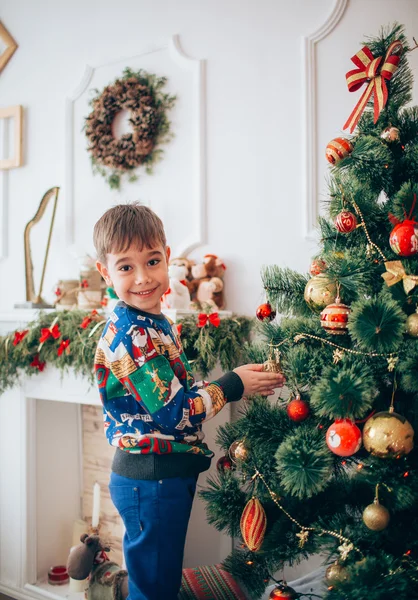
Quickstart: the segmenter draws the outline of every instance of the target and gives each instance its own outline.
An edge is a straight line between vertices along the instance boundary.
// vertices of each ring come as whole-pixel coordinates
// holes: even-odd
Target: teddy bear
[[[225,306],[223,277],[226,268],[222,260],[212,253],[205,255],[202,263],[191,266],[191,271],[192,279],[190,285],[192,301],[199,306],[204,305],[208,305],[215,309],[223,309]]]
[[[162,307],[169,309],[189,309],[191,299],[189,287],[190,283],[188,279],[190,275],[191,262],[185,258],[176,258],[170,261],[168,268],[169,280],[169,288],[162,297]]]
[[[85,595],[86,600],[125,600],[128,595],[128,575],[126,570],[124,570],[114,562],[109,559],[106,553],[110,550],[102,541],[97,533],[90,535],[86,533],[81,535],[80,540],[81,543],[70,552],[67,563],[67,570],[70,577],[76,580],[83,580],[89,577],[87,589]]]

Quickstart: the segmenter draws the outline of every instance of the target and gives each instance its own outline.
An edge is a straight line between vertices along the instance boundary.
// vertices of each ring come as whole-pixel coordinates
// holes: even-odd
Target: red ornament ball
[[[330,141],[326,148],[326,159],[332,164],[338,163],[341,159],[345,158],[350,155],[353,150],[353,146],[350,141],[344,138],[339,137]]]
[[[349,233],[353,231],[357,226],[357,218],[352,212],[348,211],[341,211],[336,217],[334,221],[335,226],[340,233]]]
[[[289,586],[285,584],[281,584],[272,590],[269,596],[270,600],[282,599],[293,600],[299,597],[299,595],[294,589]]]
[[[324,260],[317,258],[312,261],[309,272],[313,276],[319,275],[319,274],[324,272],[326,270],[327,266]]]
[[[328,429],[326,436],[326,442],[330,450],[335,454],[339,456],[350,456],[356,453],[360,449],[362,442],[361,432],[355,423],[348,419],[337,419]]]
[[[321,322],[321,326],[329,333],[335,335],[342,335],[347,333],[347,327],[348,319],[351,309],[346,305],[341,303],[339,298],[337,298],[335,303],[329,305],[322,311],[320,316]]]
[[[276,311],[274,311],[270,303],[265,303],[260,305],[257,309],[256,313],[256,317],[261,321],[263,321],[267,320],[272,321],[276,316]]]
[[[217,469],[219,472],[223,472],[231,470],[234,470],[235,467],[230,457],[228,456],[221,456],[218,460],[216,464]]]
[[[404,220],[404,221],[396,225],[392,231],[389,240],[391,248],[394,252],[400,256],[407,257],[414,255],[418,252],[418,240],[416,227],[417,227],[416,222],[411,220]]]
[[[301,422],[305,420],[308,416],[310,411],[308,403],[300,398],[299,394],[296,398],[292,399],[287,406],[286,411],[289,418],[293,421],[297,422]]]

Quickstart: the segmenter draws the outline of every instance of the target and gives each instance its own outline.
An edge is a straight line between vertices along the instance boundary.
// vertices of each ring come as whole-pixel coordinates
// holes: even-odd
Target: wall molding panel
[[[176,139],[184,135],[184,122],[185,112],[178,118],[177,103],[188,107],[187,119],[189,124],[186,141],[182,140],[191,153],[185,159],[183,179],[190,187],[190,193],[181,209],[190,215],[188,235],[185,239],[177,240],[172,243],[174,255],[186,255],[194,249],[206,243],[207,239],[206,223],[207,219],[206,146],[206,65],[204,60],[191,58],[182,50],[179,35],[173,35],[166,44],[145,49],[141,52],[131,57],[114,60],[95,66],[86,65],[83,75],[79,83],[66,100],[66,177],[65,194],[66,216],[66,236],[68,245],[76,243],[76,224],[80,218],[77,194],[77,184],[80,180],[76,162],[80,160],[80,136],[84,136],[80,122],[80,106],[84,106],[87,96],[97,85],[97,80],[104,77],[103,72],[113,74],[109,80],[116,78],[125,67],[151,69],[173,81],[174,90],[169,91],[176,94],[178,99],[174,108],[175,118],[183,119],[172,126]],[[154,199],[162,196],[161,190],[156,189],[153,195],[149,193],[140,199],[146,204],[155,207]],[[99,189],[102,184],[96,184],[96,180],[101,180],[98,175],[92,184],[93,175],[88,175],[90,189]],[[123,192],[134,194],[136,184],[126,183],[123,187]],[[148,176],[139,172],[140,180],[144,181]],[[170,144],[162,147],[167,154],[170,149]],[[164,157],[160,174],[164,175]],[[164,220],[169,218],[163,212],[161,215]],[[159,215],[161,211],[159,206],[156,209]],[[185,86],[179,89],[175,85]],[[172,115],[168,116],[173,123]],[[155,180],[149,183],[155,184]]]
[[[325,22],[312,34],[302,39],[303,49],[303,55],[302,74],[303,78],[302,87],[302,93],[304,101],[303,122],[303,141],[305,165],[302,194],[303,202],[302,212],[303,216],[303,236],[308,239],[316,239],[315,228],[319,214],[318,182],[317,173],[317,106],[316,63],[316,45],[331,33],[341,20],[348,4],[348,0],[335,0],[334,7]]]

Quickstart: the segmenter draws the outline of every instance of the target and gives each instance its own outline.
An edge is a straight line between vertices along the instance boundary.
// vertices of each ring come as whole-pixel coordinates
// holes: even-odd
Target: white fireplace
[[[73,537],[73,522],[83,517],[83,437],[82,405],[100,406],[99,394],[84,377],[77,377],[71,371],[63,376],[58,369],[48,364],[44,371],[31,377],[24,377],[0,397],[0,592],[19,599],[59,599],[65,597],[71,600],[81,600],[83,593],[70,593],[68,586],[52,586],[46,582],[49,567],[65,563]],[[231,550],[232,542],[206,523],[204,503],[196,497],[191,519],[185,553],[185,567],[200,564],[213,564],[222,560]],[[22,328],[37,315],[31,311],[22,310],[0,315],[0,335]],[[208,443],[213,447],[217,427],[231,416],[227,407],[205,426]],[[202,475],[199,484],[204,484],[206,478]],[[215,459],[211,471],[215,468]]]

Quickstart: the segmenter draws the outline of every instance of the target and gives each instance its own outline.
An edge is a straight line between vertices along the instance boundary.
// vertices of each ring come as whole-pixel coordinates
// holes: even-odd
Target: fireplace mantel
[[[83,593],[72,593],[60,586],[50,586],[40,581],[50,566],[65,563],[72,534],[72,525],[81,515],[81,500],[83,492],[82,472],[82,404],[100,406],[100,399],[96,389],[85,377],[75,375],[71,369],[65,374],[52,365],[47,365],[44,371],[30,376],[22,375],[15,385],[0,396],[0,592],[20,600],[61,600],[64,596],[68,600],[83,600]],[[185,567],[220,562],[231,550],[232,544],[229,538],[220,534],[206,523],[205,506],[197,497],[193,509],[185,557]],[[24,327],[37,317],[38,311],[22,309],[0,314],[0,336]],[[217,427],[231,417],[229,406],[204,426],[208,442],[215,450],[214,440]],[[186,313],[166,312],[175,321]],[[231,316],[230,312],[222,311],[221,316]],[[211,471],[215,470],[216,456]],[[200,544],[203,535],[205,546]],[[204,484],[203,476],[199,483]]]

